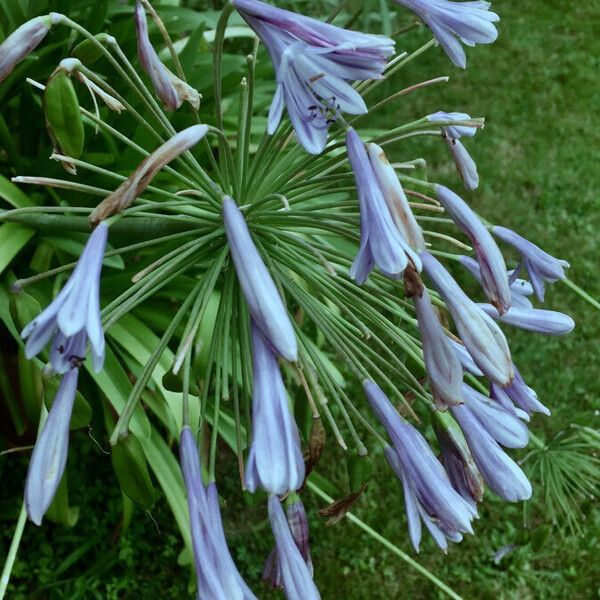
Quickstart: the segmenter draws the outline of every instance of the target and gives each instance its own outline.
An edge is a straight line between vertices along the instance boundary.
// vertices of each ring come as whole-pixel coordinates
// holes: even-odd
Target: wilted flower
[[[269,495],[268,506],[269,519],[276,544],[277,554],[284,592],[287,600],[320,600],[320,595],[312,579],[312,573],[294,539],[280,502],[276,495]]]
[[[11,73],[15,66],[25,58],[41,43],[53,24],[56,24],[61,16],[57,13],[50,13],[50,14],[34,18],[24,23],[4,40],[0,45],[0,84]]]
[[[327,129],[336,116],[338,111],[353,114],[367,113],[367,108],[361,96],[348,82],[356,80],[379,79],[385,67],[387,58],[394,53],[394,41],[387,37],[350,31],[295,13],[274,7],[257,0],[233,0],[233,4],[268,49],[276,72],[277,87],[270,109],[268,123],[268,134],[273,134],[279,125],[285,104],[299,141],[309,153],[318,154],[323,150],[327,141]]]
[[[21,334],[26,341],[25,354],[29,359],[40,352],[53,336],[54,337],[51,353],[51,364],[58,373],[65,373],[74,366],[78,366],[84,358],[87,339],[90,343],[94,367],[97,372],[101,370],[104,362],[105,346],[104,336],[100,316],[99,295],[100,275],[109,226],[102,222],[91,234],[72,274],[56,298],[31,322],[23,330]]]
[[[564,270],[570,266],[567,261],[555,258],[537,246],[508,228],[500,226],[495,226],[492,230],[493,234],[503,241],[511,245],[520,252],[522,264],[528,272],[538,300],[544,301],[545,283],[553,283],[566,277]]]
[[[407,241],[410,247],[418,253],[423,251],[426,247],[422,229],[418,224],[411,209],[399,179],[381,147],[374,143],[368,143],[366,146],[370,162],[381,190],[385,199],[392,217],[403,239]]]
[[[90,215],[90,222],[95,225],[102,220],[127,208],[146,190],[155,174],[168,163],[198,143],[206,134],[209,128],[205,125],[194,125],[177,133],[142,161],[133,173],[113,192],[102,201]]]
[[[507,400],[515,405],[522,410],[528,415],[535,413],[541,413],[550,416],[550,410],[540,402],[535,391],[526,384],[517,368],[513,365],[515,377],[512,383],[508,386],[502,388],[492,383],[492,397],[505,404]]]
[[[462,383],[463,373],[461,364],[453,349],[447,336],[444,332],[427,292],[424,289],[422,295],[413,297],[422,344],[425,366],[432,394],[438,408],[444,409],[453,404],[458,404],[462,402]]]
[[[497,37],[497,31],[493,23],[499,21],[499,16],[495,13],[489,11],[490,3],[482,0],[463,2],[458,2],[447,0],[395,0],[400,4],[405,6],[416,13],[430,29],[448,56],[455,65],[462,68],[466,68],[466,56],[460,42],[470,46],[493,43]]]
[[[361,239],[359,252],[351,268],[350,275],[360,284],[364,283],[375,265],[379,267],[383,273],[393,278],[399,278],[407,267],[409,258],[417,269],[421,271],[421,261],[402,236],[393,218],[366,151],[365,146],[354,129],[349,127],[346,136],[346,143],[349,159],[354,173],[359,200],[361,220]]]
[[[514,271],[508,271],[507,273],[511,298],[511,306],[515,306],[525,308],[531,308],[532,304],[528,297],[533,294],[533,289],[531,285],[528,281],[514,277]],[[482,284],[481,269],[478,262],[472,258],[464,255],[458,257],[458,261]]]
[[[259,487],[275,494],[282,494],[299,489],[304,479],[305,469],[297,427],[289,408],[286,392],[276,357],[262,333],[253,321],[251,328],[253,363],[252,440],[245,473],[245,483],[249,491],[253,492]]]
[[[492,305],[484,303],[477,304],[486,314],[503,323],[523,329],[539,333],[550,335],[564,335],[572,331],[575,326],[575,322],[570,316],[560,312],[541,309],[514,307],[500,317],[497,310]]]
[[[221,519],[216,486],[214,482],[204,485],[202,478],[197,446],[192,431],[188,426],[183,426],[180,439],[180,455],[181,467],[188,497],[188,505],[199,600],[257,600],[240,575],[228,549]]]
[[[68,454],[69,432],[72,411],[76,393],[79,369],[73,368],[63,376],[55,398],[41,433],[36,442],[29,464],[25,488],[25,505],[29,519],[37,525],[41,525],[43,517],[51,504],[62,478],[65,468]]]
[[[447,414],[436,412],[432,421],[434,430],[442,452],[443,464],[454,489],[475,509],[476,503],[482,500],[484,492],[484,484],[482,476],[476,466],[463,434],[454,420]]]
[[[465,400],[465,404],[490,435],[502,446],[510,448],[522,448],[528,445],[529,433],[526,425],[512,411],[508,411],[500,404],[478,392],[468,385],[463,383],[463,396]]]
[[[461,230],[468,236],[472,243],[480,266],[481,284],[487,296],[500,313],[504,313],[511,307],[511,298],[506,266],[502,255],[492,236],[472,209],[456,194],[444,186],[436,185],[436,193],[442,205]]]
[[[363,386],[372,409],[392,440],[393,447],[387,446],[384,451],[390,465],[402,482],[403,486],[410,538],[416,551],[418,551],[421,537],[421,518],[438,545],[445,551],[447,547],[447,540],[460,541],[464,532],[472,533],[471,521],[477,515],[476,510],[455,491],[443,467],[434,455],[421,433],[401,417],[380,388],[373,382],[365,380]]]
[[[254,243],[243,215],[232,198],[226,196],[223,201],[223,214],[225,229],[237,275],[255,326],[259,328],[265,337],[278,354],[290,361],[297,361],[297,340],[288,313],[277,288]]]
[[[460,426],[464,434],[476,464],[484,479],[495,493],[505,500],[514,502],[528,499],[531,495],[532,491],[531,485],[521,469],[502,449],[474,414],[469,406],[465,405],[451,407],[452,414]]]
[[[200,93],[171,72],[160,60],[149,39],[147,21],[144,8],[140,0],[138,0],[134,12],[134,17],[137,34],[137,44],[139,60],[143,68],[149,76],[151,80],[156,93],[162,102],[166,110],[174,111],[178,109],[184,101],[188,101],[197,110],[200,105]]]
[[[286,512],[287,521],[294,541],[304,560],[312,578],[314,571],[310,552],[308,519],[303,504],[297,496],[292,502],[287,505]],[[262,578],[274,588],[282,588],[284,585],[276,546],[269,555],[264,566]]]
[[[510,351],[504,335],[498,326],[473,302],[469,299],[456,282],[444,268],[431,254],[424,252],[421,256],[424,268],[442,297],[453,319],[462,341],[476,364],[486,377],[502,385],[507,385],[513,379],[512,365]]]

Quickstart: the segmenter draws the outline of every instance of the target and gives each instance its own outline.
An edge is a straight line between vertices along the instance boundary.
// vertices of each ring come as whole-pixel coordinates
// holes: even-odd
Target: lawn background
[[[497,0],[492,7],[502,16],[497,44],[469,50],[469,68],[464,72],[454,68],[438,48],[402,72],[400,88],[438,75],[451,75],[450,83],[405,97],[376,118],[380,126],[390,127],[438,110],[459,111],[486,117],[486,128],[465,143],[480,167],[481,189],[464,197],[488,220],[515,228],[554,255],[571,261],[570,278],[600,299],[597,251],[600,227],[600,127],[600,4],[553,0],[540,2]],[[23,600],[65,598],[140,599],[192,597],[187,590],[189,571],[176,565],[181,542],[166,503],[160,501],[150,516],[138,510],[127,533],[119,535],[120,499],[109,460],[84,432],[73,436],[69,465],[71,502],[81,508],[81,517],[73,530],[57,526],[27,527],[17,561],[8,598]],[[582,533],[562,536],[548,525],[539,485],[534,492],[529,529],[523,533],[523,507],[503,503],[489,495],[482,505],[475,533],[445,556],[427,539],[418,560],[467,599],[599,598],[600,517],[593,501],[583,503]],[[553,412],[552,418],[537,417],[532,420],[532,431],[548,439],[574,422],[597,427],[600,390],[600,314],[559,283],[547,293],[547,307],[571,313],[578,325],[574,333],[563,339],[510,332],[511,347],[523,375]],[[437,598],[438,594],[429,583],[347,521],[326,529],[314,514],[321,503],[307,492],[304,500],[311,511],[312,545],[317,581],[324,600],[412,598]],[[231,480],[220,489],[229,502],[223,510],[230,544],[243,573],[261,598],[276,598],[259,585],[261,562],[271,543],[262,505],[244,507]],[[356,513],[405,551],[412,554],[407,537],[401,489],[378,454],[374,479]],[[18,510],[27,460],[11,458],[0,466],[0,558],[6,554]],[[436,139],[421,139],[388,149],[391,161],[425,156],[433,178],[460,189],[443,143]],[[426,30],[405,36],[398,46],[414,49],[428,38]],[[508,544],[517,547],[496,566],[494,553]],[[329,473],[335,482],[343,482],[343,469]],[[230,469],[233,456],[223,455],[223,469]],[[328,458],[335,460],[333,447]]]

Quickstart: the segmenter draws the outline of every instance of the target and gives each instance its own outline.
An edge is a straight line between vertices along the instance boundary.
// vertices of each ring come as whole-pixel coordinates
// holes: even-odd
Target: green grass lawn
[[[597,122],[600,117],[600,5],[591,2],[495,0],[493,8],[502,16],[498,43],[469,50],[469,67],[465,73],[454,68],[439,49],[434,49],[401,73],[400,87],[441,75],[451,75],[450,82],[406,97],[378,117],[378,125],[391,127],[438,110],[459,111],[486,117],[486,128],[465,143],[480,167],[481,189],[464,197],[490,221],[512,227],[553,254],[572,262],[569,277],[599,299],[598,244],[600,237],[600,129]],[[162,501],[150,516],[138,510],[128,531],[119,537],[120,498],[111,472],[110,457],[103,455],[83,432],[73,436],[69,471],[72,503],[81,506],[81,517],[74,530],[46,524],[41,530],[28,525],[14,572],[11,598],[22,600],[65,598],[140,599],[188,597],[189,570],[177,566],[180,543],[173,519]],[[523,507],[504,503],[489,495],[482,505],[475,535],[443,555],[429,539],[424,541],[418,561],[467,599],[597,598],[600,594],[600,517],[592,501],[583,505],[582,535],[562,535],[550,528],[542,503],[543,489],[535,489],[527,530],[523,530]],[[547,440],[573,422],[597,427],[600,391],[600,314],[559,283],[547,292],[547,307],[571,313],[578,325],[574,333],[563,339],[510,332],[510,341],[519,370],[553,412],[552,418],[535,417],[531,429]],[[440,596],[433,586],[347,521],[326,528],[315,514],[322,503],[305,491],[306,507],[311,509],[312,547],[316,579],[324,600],[387,600],[391,598],[429,599]],[[275,598],[259,584],[262,557],[267,555],[271,542],[262,502],[246,508],[235,489],[235,480],[221,484],[221,491],[228,503],[223,512],[231,547],[244,574],[262,599]],[[400,487],[378,453],[374,478],[355,513],[411,555]],[[443,144],[438,139],[422,138],[388,148],[393,162],[422,156],[428,160],[431,176],[460,191],[461,187]],[[16,517],[26,466],[25,459],[18,469],[3,470],[0,494],[0,557],[6,552]],[[407,50],[426,42],[426,30],[405,35]],[[506,545],[515,545],[515,550],[495,565],[494,553]],[[233,456],[224,456],[222,470],[233,470]],[[328,459],[333,462],[336,454],[331,442]],[[343,482],[343,476],[333,470],[332,479]]]

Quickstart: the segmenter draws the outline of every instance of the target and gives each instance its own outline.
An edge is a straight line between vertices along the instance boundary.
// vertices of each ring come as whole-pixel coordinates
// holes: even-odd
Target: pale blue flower
[[[575,328],[575,322],[570,316],[560,312],[541,309],[514,307],[501,316],[498,312],[495,307],[490,304],[482,303],[477,305],[487,314],[502,323],[522,329],[549,335],[564,335],[569,333]]]
[[[550,410],[540,402],[536,393],[533,389],[526,384],[517,368],[513,365],[515,376],[514,380],[509,386],[501,387],[492,384],[492,396],[505,405],[507,400],[514,405],[523,411],[528,415],[535,413],[540,413],[550,417]]]
[[[270,109],[268,123],[268,134],[273,134],[279,125],[285,105],[299,140],[307,151],[314,154],[320,153],[326,145],[328,128],[338,113],[363,114],[368,110],[362,98],[349,82],[381,78],[387,59],[394,53],[394,41],[387,37],[350,31],[295,13],[268,5],[257,0],[233,0],[233,4],[268,49],[276,72],[277,87]]]
[[[243,215],[233,200],[226,196],[223,201],[223,214],[226,233],[239,282],[244,294],[249,310],[254,322],[278,354],[290,361],[297,361],[297,340],[288,313],[277,288],[254,243]]]
[[[402,482],[410,537],[414,548],[418,553],[421,536],[421,519],[439,547],[446,551],[448,539],[457,542],[461,540],[463,533],[473,533],[471,522],[477,513],[473,506],[463,498],[452,486],[446,472],[419,431],[402,418],[381,389],[373,381],[364,380],[363,389],[376,416],[386,430],[394,447],[386,446],[384,453],[391,467]]]
[[[565,269],[570,266],[568,262],[564,260],[555,258],[528,240],[508,228],[500,226],[496,226],[491,230],[495,236],[517,249],[521,255],[521,264],[516,270],[518,272],[521,265],[529,272],[528,273],[537,298],[541,301],[544,301],[545,283],[552,283],[566,278]]]
[[[480,268],[481,284],[487,297],[493,305],[497,307],[500,313],[504,313],[511,307],[511,298],[507,270],[503,256],[490,233],[473,210],[456,194],[444,186],[436,185],[436,193],[442,205],[456,224],[471,240]]]
[[[276,495],[269,495],[268,506],[269,518],[276,546],[278,560],[284,592],[287,600],[320,600],[320,595],[312,579],[312,573],[295,540],[279,500]]]
[[[457,283],[437,260],[430,253],[422,252],[421,259],[425,271],[442,297],[453,319],[461,339],[476,365],[486,377],[502,385],[508,385],[513,377],[511,355],[505,336],[493,320],[472,301],[465,294]]]
[[[24,328],[21,335],[26,340],[25,353],[27,357],[31,358],[40,352],[53,337],[50,362],[57,373],[64,373],[74,366],[79,366],[85,356],[86,340],[90,342],[94,368],[97,372],[101,370],[104,362],[105,344],[100,315],[99,295],[100,275],[109,226],[101,222],[91,234],[72,274],[56,298],[31,322]]]
[[[498,33],[493,23],[499,21],[499,16],[489,10],[490,3],[482,0],[469,1],[433,0],[395,0],[400,4],[415,12],[430,29],[448,56],[455,65],[462,68],[466,67],[466,56],[460,42],[471,47],[477,44],[490,44],[496,40]]]
[[[204,485],[202,478],[197,446],[192,431],[188,426],[183,426],[180,438],[180,456],[181,468],[188,497],[188,506],[198,590],[197,596],[198,600],[258,600],[243,580],[232,558],[227,545],[220,513],[217,489],[214,482]]]
[[[138,0],[134,12],[134,18],[137,36],[138,57],[145,72],[149,75],[156,93],[166,110],[173,111],[178,109],[184,101],[188,101],[197,110],[200,105],[200,94],[193,88],[170,71],[160,60],[149,39],[147,21],[144,8],[140,0]]]
[[[46,421],[34,447],[30,461],[25,486],[25,505],[29,519],[37,525],[41,525],[42,519],[53,500],[65,470],[68,452],[70,422],[76,393],[79,369],[73,368],[63,375],[62,379]]]
[[[459,140],[463,137],[473,137],[477,132],[477,128],[472,126],[464,125],[443,125],[441,128],[443,133],[448,137],[455,140]],[[453,121],[469,121],[472,119],[470,115],[465,113],[437,111],[439,112],[431,114],[426,117],[428,121],[435,123]]]
[[[253,492],[259,487],[271,493],[282,494],[299,489],[304,481],[305,468],[297,426],[289,407],[286,392],[276,357],[262,333],[253,321],[252,326],[253,382],[252,417],[252,440],[245,472],[245,483],[249,491]]]
[[[417,254],[403,237],[395,222],[367,154],[364,144],[354,129],[349,127],[346,136],[346,142],[348,157],[354,173],[359,200],[361,221],[360,228],[361,238],[359,251],[350,270],[350,276],[360,284],[365,282],[374,266],[378,266],[383,273],[393,278],[401,277],[410,260],[417,270],[421,271],[421,262]]]

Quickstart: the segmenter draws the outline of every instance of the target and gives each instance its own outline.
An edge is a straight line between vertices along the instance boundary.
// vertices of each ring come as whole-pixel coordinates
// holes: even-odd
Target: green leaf
[[[16,208],[21,208],[29,206],[34,206],[34,202],[19,188],[4,176],[0,175],[0,197]]]
[[[25,226],[14,223],[3,223],[0,227],[0,273],[2,273],[14,258],[34,235],[35,231]]]
[[[113,448],[111,457],[113,466],[121,489],[131,500],[147,509],[151,508],[155,502],[156,494],[150,477],[144,452],[139,440],[132,433],[120,439]]]
[[[99,47],[91,39],[86,39],[77,45],[72,51],[72,55],[77,58],[83,63],[89,66],[103,56],[103,54]],[[104,45],[109,37],[109,34],[102,32],[93,37],[98,41]]]
[[[70,508],[68,498],[67,474],[66,469],[51,505],[45,515],[48,520],[69,527],[73,527],[77,522],[79,515],[79,509],[76,507]]]
[[[44,111],[49,130],[55,142],[62,153],[74,158],[78,158],[82,155],[85,141],[85,133],[78,99],[69,75],[64,70],[59,70],[51,78],[47,84],[44,94]]]

